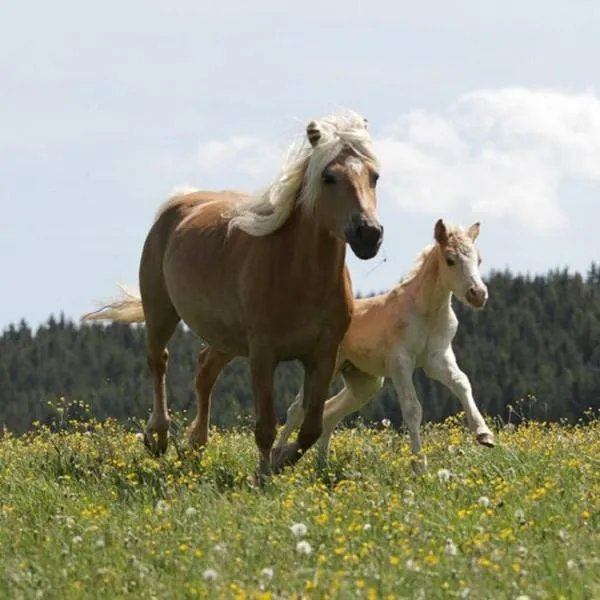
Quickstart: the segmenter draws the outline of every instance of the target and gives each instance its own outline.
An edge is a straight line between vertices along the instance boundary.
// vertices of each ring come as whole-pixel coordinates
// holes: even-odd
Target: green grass
[[[208,450],[200,457],[188,453],[183,440],[159,461],[149,457],[136,435],[114,423],[69,423],[61,434],[41,428],[19,440],[7,435],[0,442],[0,597],[5,598],[403,598],[600,598],[600,421],[577,427],[530,425],[498,435],[498,448],[479,447],[456,419],[443,425],[425,427],[423,432],[430,473],[420,478],[411,475],[406,437],[386,428],[378,431],[361,428],[339,432],[333,439],[329,476],[316,476],[314,452],[261,490],[253,485],[257,456],[251,432],[213,433]],[[290,528],[295,522],[306,525],[306,533],[297,537]]]

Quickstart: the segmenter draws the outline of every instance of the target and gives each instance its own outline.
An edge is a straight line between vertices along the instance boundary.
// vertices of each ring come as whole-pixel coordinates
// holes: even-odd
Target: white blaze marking
[[[351,169],[355,171],[358,174],[360,174],[364,168],[364,166],[363,162],[359,159],[355,157],[348,157],[345,162],[346,166]]]

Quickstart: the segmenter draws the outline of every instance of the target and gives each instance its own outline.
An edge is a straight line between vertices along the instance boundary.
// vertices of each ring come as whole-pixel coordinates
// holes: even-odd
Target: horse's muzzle
[[[371,222],[361,216],[357,216],[352,218],[351,222],[345,230],[345,237],[355,255],[359,258],[365,260],[372,258],[377,254],[383,240],[383,226],[379,224]]]

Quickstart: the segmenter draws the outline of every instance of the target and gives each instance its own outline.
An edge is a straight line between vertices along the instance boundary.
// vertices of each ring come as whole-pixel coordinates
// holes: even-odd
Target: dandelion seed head
[[[299,554],[304,555],[310,555],[312,552],[312,548],[310,544],[310,543],[305,540],[302,540],[298,542],[296,546],[296,550]]]
[[[307,533],[307,526],[303,523],[295,523],[290,526],[290,528],[291,532],[297,537],[302,537],[306,535]]]
[[[218,575],[216,571],[212,568],[208,568],[204,570],[203,575],[203,579],[208,582],[211,582],[216,580]]]

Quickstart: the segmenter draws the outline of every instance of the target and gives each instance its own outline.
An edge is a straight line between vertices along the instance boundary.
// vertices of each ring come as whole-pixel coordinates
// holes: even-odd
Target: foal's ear
[[[470,237],[472,241],[475,241],[479,234],[480,230],[480,223],[476,222],[469,228],[467,233],[469,237]]]
[[[364,129],[368,129],[368,119],[365,117],[363,117],[363,121]]]
[[[434,233],[434,237],[437,242],[442,246],[446,245],[448,241],[448,233],[447,228],[445,224],[441,218],[435,223]]]
[[[314,148],[318,144],[321,138],[321,132],[316,122],[314,121],[310,121],[307,126],[306,131],[309,142]]]

